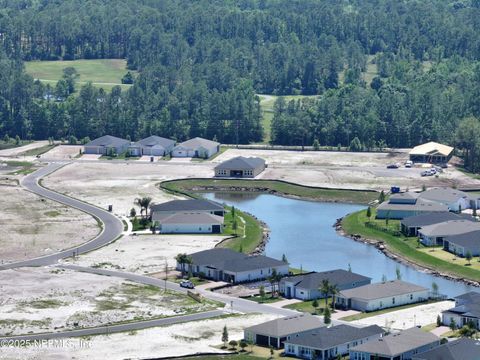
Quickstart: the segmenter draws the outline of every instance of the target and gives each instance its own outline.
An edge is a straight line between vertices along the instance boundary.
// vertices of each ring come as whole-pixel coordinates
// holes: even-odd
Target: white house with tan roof
[[[435,142],[429,142],[424,144],[416,146],[411,150],[409,154],[410,160],[416,163],[437,163],[435,164],[447,163],[450,159],[452,157],[454,148],[447,145],[442,144]]]

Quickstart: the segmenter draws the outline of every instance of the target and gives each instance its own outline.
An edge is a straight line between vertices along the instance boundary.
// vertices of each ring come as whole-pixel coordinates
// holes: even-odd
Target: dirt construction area
[[[93,327],[127,321],[173,316],[212,310],[224,305],[206,300],[200,304],[186,295],[150,286],[125,281],[121,279],[60,269],[52,268],[25,268],[1,271],[0,276],[1,301],[0,312],[0,336],[42,332],[87,327]],[[14,282],[9,280],[15,278]]]
[[[243,328],[271,320],[276,317],[269,315],[263,315],[247,314],[249,315],[233,316],[192,322],[123,333],[116,333],[106,336],[96,336],[85,338],[82,346],[78,338],[72,339],[67,339],[70,346],[45,348],[35,347],[18,348],[12,347],[3,348],[0,354],[0,359],[49,359],[54,360],[81,359],[109,359],[113,360],[130,359],[141,359],[163,357],[171,357],[199,353],[223,353],[218,347],[221,343],[223,327],[227,325],[229,339],[239,340],[243,338]]]
[[[92,239],[100,232],[100,228],[94,218],[82,212],[42,198],[21,188],[16,181],[0,181],[0,198],[3,199],[0,209],[0,226],[2,234],[0,238],[0,262],[6,263],[40,256],[56,252],[83,243]]]
[[[225,237],[210,235],[142,235],[134,236],[130,235],[121,238],[115,242],[98,250],[80,256],[75,259],[68,259],[68,263],[84,266],[105,268],[110,269],[119,269],[142,274],[147,273],[163,273],[165,270],[165,262],[167,262],[169,269],[175,268],[176,264],[175,257],[180,253],[186,253],[188,254],[213,248],[217,244]]]
[[[263,179],[277,179],[312,186],[339,188],[389,190],[391,186],[399,186],[403,189],[420,189],[424,183],[427,187],[438,186],[479,187],[480,181],[470,178],[451,166],[438,176],[421,177],[420,173],[425,169],[420,167],[410,168],[387,169],[387,163],[403,163],[408,157],[407,150],[390,153],[308,152],[289,151],[229,149],[211,161],[178,161],[174,158],[170,161],[161,161],[152,163],[115,161],[78,161],[66,166],[45,179],[43,184],[55,190],[105,208],[111,203],[116,214],[126,215],[133,205],[134,198],[150,195],[155,203],[169,201],[173,196],[160,191],[156,186],[161,181],[188,177],[211,178],[214,174],[214,167],[220,162],[236,156],[259,156],[266,160],[268,167],[258,178]]]

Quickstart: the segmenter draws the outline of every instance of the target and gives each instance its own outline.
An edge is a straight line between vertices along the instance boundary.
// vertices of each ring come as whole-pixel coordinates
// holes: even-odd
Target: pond
[[[440,292],[449,296],[455,296],[478,288],[425,273],[412,267],[401,264],[387,257],[373,246],[351,240],[338,234],[333,226],[337,219],[365,207],[361,205],[318,202],[293,199],[267,194],[243,193],[224,193],[218,192],[201,194],[206,198],[231,205],[254,215],[266,223],[271,230],[270,239],[266,246],[266,255],[280,259],[284,253],[292,267],[313,271],[323,271],[341,268],[348,269],[349,265],[353,271],[372,278],[374,282],[381,281],[383,274],[390,280],[396,279],[396,268],[400,269],[403,280],[431,288],[433,282],[437,283]]]

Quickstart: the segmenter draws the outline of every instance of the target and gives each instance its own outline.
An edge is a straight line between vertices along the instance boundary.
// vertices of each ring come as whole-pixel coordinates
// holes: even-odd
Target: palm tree
[[[335,299],[337,294],[338,296],[339,290],[337,284],[332,284],[330,287],[329,291],[332,296],[332,306],[334,312],[335,310]]]
[[[192,277],[192,268],[193,260],[191,256],[189,255],[184,254],[185,256],[185,260],[184,258],[185,265],[188,265],[188,274],[189,278]]]
[[[274,297],[275,291],[275,284],[277,281],[277,272],[275,268],[271,270],[273,271],[268,279],[269,283],[270,281],[271,287],[271,293],[272,297]]]
[[[148,215],[148,211],[152,198],[150,197],[144,197],[142,198],[136,198],[134,202],[134,204],[139,206],[140,208],[140,212],[142,216],[145,209],[145,213],[146,217]]]
[[[324,295],[325,301],[325,307],[329,306],[328,305],[328,296],[330,291],[330,287],[331,287],[329,282],[327,279],[323,279],[325,280],[322,280],[322,283],[319,289],[322,294]]]
[[[185,254],[179,253],[175,258],[178,264],[180,264],[181,268],[181,274],[183,278],[185,271],[185,265],[187,262],[187,258],[188,256],[184,253]]]

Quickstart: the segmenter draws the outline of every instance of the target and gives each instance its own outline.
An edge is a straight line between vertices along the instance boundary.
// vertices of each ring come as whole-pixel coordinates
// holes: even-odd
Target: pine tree
[[[324,323],[326,324],[330,324],[331,322],[331,314],[330,310],[328,306],[326,306],[324,312]]]
[[[227,346],[228,340],[229,338],[227,326],[225,325],[223,329],[222,337],[222,341],[224,344],[224,346],[222,347],[226,348]]]

